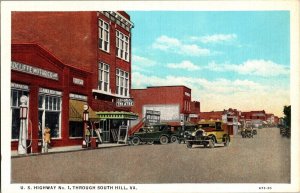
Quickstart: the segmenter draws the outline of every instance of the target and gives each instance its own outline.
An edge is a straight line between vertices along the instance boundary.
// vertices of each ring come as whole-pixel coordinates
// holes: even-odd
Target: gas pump
[[[30,142],[27,147],[27,140],[28,130],[26,122],[27,122],[28,109],[27,105],[28,99],[28,97],[24,95],[20,98],[21,105],[20,106],[20,129],[18,147],[18,154],[27,154],[27,150],[30,146],[31,148],[31,142]],[[30,132],[31,137],[32,139],[32,132]]]
[[[90,142],[91,141],[86,141],[86,129],[88,129],[87,126],[87,124],[89,120],[89,113],[88,111],[89,107],[86,103],[83,107],[84,112],[83,113],[83,127],[84,125],[83,132],[83,138],[82,147],[88,147]]]

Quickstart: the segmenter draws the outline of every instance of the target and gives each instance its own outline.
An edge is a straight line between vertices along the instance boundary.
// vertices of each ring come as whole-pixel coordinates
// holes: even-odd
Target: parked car
[[[154,142],[158,142],[161,144],[166,144],[170,142],[173,142],[177,141],[177,135],[175,134],[171,130],[171,126],[167,124],[162,124],[157,124],[147,127],[145,127],[141,128],[139,132],[135,132],[130,138],[129,136],[129,141],[134,145],[140,145],[138,144],[144,143],[153,144]]]
[[[177,136],[177,141],[179,144],[183,142],[184,143],[186,143],[186,138],[189,133],[196,131],[198,127],[197,124],[185,123],[184,127],[182,126],[176,126],[174,127],[175,129],[173,133],[173,135]],[[172,141],[172,140],[171,138],[171,142],[174,142],[176,141]]]
[[[230,142],[230,136],[228,132],[227,124],[222,122],[223,121],[200,121],[198,124],[198,128],[196,131],[192,132],[187,132],[186,140],[187,148],[192,148],[193,145],[204,145],[204,147],[208,147],[213,148],[215,147],[215,144],[224,144],[224,146],[228,146]]]
[[[286,126],[281,126],[280,129],[280,134],[283,136],[290,137],[291,135],[291,131],[290,127]]]

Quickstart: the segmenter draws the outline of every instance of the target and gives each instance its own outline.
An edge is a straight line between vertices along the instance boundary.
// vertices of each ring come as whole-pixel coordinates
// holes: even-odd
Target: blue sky
[[[290,50],[289,11],[283,11],[167,11],[130,11],[131,20],[135,26],[132,31],[132,88],[144,88],[148,86],[171,85],[184,85],[192,89],[192,99],[201,102],[201,111],[221,110],[231,107],[241,110],[263,110],[281,116],[283,106],[289,104]]]

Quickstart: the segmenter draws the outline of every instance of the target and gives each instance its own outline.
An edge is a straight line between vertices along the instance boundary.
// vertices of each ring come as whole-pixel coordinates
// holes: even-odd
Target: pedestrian
[[[86,145],[88,148],[90,141],[90,134],[91,136],[90,130],[88,125],[85,130],[85,137]]]
[[[44,135],[44,148],[45,152],[48,152],[48,148],[50,148],[51,138],[51,133],[50,135],[51,130],[48,126],[47,124],[44,130],[43,137]]]

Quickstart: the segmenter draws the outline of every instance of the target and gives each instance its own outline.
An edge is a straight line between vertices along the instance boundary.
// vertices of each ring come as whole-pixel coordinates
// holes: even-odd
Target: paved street
[[[185,144],[151,145],[127,146],[93,150],[24,157],[12,159],[12,182],[15,183],[290,183],[290,139],[281,137],[277,128],[265,128],[258,130],[258,134],[252,138],[242,138],[239,136],[235,137],[229,147],[218,146],[214,149],[204,148],[200,146],[196,146],[191,149],[187,149]]]

